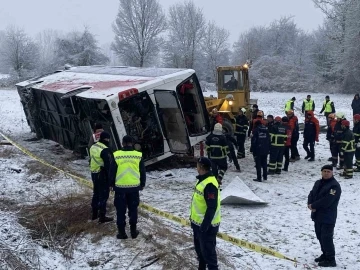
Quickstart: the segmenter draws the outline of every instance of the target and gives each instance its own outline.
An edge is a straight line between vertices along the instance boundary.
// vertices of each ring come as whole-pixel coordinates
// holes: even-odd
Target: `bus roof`
[[[151,83],[156,83],[156,81],[161,81],[168,78],[184,77],[192,74],[195,70],[187,69],[161,68],[149,68],[127,67],[117,66],[119,67],[101,66],[80,66],[70,68],[70,69],[18,83],[17,86],[22,87],[28,87],[30,86],[36,89],[55,92],[62,94],[65,94],[76,90],[85,89],[79,96],[91,98],[105,98],[120,91],[132,88],[140,88],[146,84]]]

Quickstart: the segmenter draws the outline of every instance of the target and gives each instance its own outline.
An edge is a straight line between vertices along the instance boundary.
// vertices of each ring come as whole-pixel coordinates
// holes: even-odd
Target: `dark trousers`
[[[308,157],[313,158],[315,158],[315,148],[314,150],[315,141],[313,140],[305,139],[304,137],[303,147],[306,152]],[[310,145],[310,150],[309,148]]]
[[[124,192],[115,192],[114,204],[116,208],[117,216],[117,225],[119,229],[124,229],[126,225],[126,212],[128,208],[128,212],[129,222],[130,226],[134,226],[137,224],[138,218],[139,195],[139,190],[135,192],[126,193]]]
[[[326,118],[327,124],[328,127],[330,122],[330,121],[328,117],[331,113],[329,112],[325,112],[324,114]]]
[[[333,241],[334,230],[335,224],[325,224],[317,222],[315,222],[315,230],[316,236],[320,243],[322,253],[325,255],[326,259],[331,260],[335,259],[335,249]]]
[[[360,168],[360,148],[357,148],[357,146],[355,152],[356,166],[358,168]]]
[[[285,170],[288,170],[290,155],[290,150],[291,146],[285,146],[284,153],[285,160],[284,167]]]
[[[281,172],[282,165],[283,159],[283,155],[285,147],[283,146],[271,146],[270,149],[270,155],[269,168],[269,172]]]
[[[195,250],[198,258],[199,264],[198,270],[206,270],[206,266],[210,270],[219,270],[218,266],[216,250],[216,235],[219,230],[219,226],[215,227],[210,226],[209,230],[206,232],[200,232],[200,227],[196,225],[192,224]]]
[[[261,169],[262,171],[263,179],[266,180],[267,180],[267,155],[260,155],[255,157],[255,162],[257,174],[257,179],[260,180],[261,180]]]
[[[298,136],[293,136],[291,139],[291,159],[295,159],[296,157],[300,156],[297,148],[297,144],[299,139]]]
[[[245,157],[245,146],[244,146],[246,139],[246,134],[238,134],[237,136],[238,150],[237,154],[237,158],[241,158]]]
[[[232,148],[229,149],[230,153],[228,155],[231,160],[233,161],[236,168],[236,169],[240,170],[240,167],[238,162],[237,157],[235,153],[235,149],[234,148],[230,149]]]
[[[93,184],[93,194],[91,206],[92,206],[93,213],[97,213],[99,210],[100,217],[106,215],[106,207],[107,201],[109,197],[109,192],[110,192],[108,183],[104,172],[99,172],[101,173],[91,173],[91,176]]]
[[[352,177],[353,175],[353,162],[354,152],[345,152],[344,155],[344,175]]]
[[[215,177],[221,181],[223,178],[226,171],[228,167],[227,166],[227,161],[226,156],[225,158],[219,159],[211,159],[212,165],[212,171]]]
[[[333,165],[335,165],[335,167],[338,162],[338,156],[340,160],[339,163],[341,167],[344,166],[344,157],[342,149],[341,151],[342,145],[341,143],[335,143],[334,145],[333,152],[334,150],[333,159]]]

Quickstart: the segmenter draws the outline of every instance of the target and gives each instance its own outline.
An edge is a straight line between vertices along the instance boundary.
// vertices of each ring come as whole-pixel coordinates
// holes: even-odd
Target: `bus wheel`
[[[224,120],[223,118],[223,130],[228,134],[232,136],[234,135],[234,130],[233,125],[230,120],[225,118]]]

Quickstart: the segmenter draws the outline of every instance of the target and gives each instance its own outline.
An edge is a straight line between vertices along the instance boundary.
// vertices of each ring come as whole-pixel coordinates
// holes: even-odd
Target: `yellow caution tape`
[[[272,249],[261,246],[247,241],[230,236],[224,233],[218,232],[217,237],[223,240],[231,243],[237,246],[245,248],[260,253],[272,256],[277,258],[286,260],[294,262],[295,268],[298,262],[297,262],[296,258],[292,259]],[[77,176],[52,165],[49,163],[38,157],[22,146],[18,144],[5,135],[0,131],[0,135],[4,137],[8,141],[24,153],[34,159],[46,166],[50,167],[67,175],[75,179],[88,187],[92,188],[94,183],[82,177]],[[154,214],[160,217],[162,217],[180,224],[184,226],[191,226],[190,221],[186,219],[178,217],[168,212],[162,211],[144,203],[140,203],[139,207]]]

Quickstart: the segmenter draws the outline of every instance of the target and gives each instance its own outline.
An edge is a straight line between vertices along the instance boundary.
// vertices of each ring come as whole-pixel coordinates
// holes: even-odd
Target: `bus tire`
[[[234,134],[234,128],[232,122],[228,119],[224,118],[226,119],[223,119],[223,131],[224,131],[230,135],[233,136]]]

